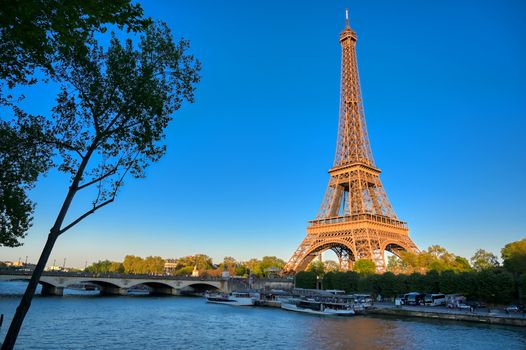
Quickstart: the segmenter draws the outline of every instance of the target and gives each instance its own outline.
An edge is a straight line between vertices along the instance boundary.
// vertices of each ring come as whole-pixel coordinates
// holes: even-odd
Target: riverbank
[[[499,312],[492,312],[487,310],[474,312],[443,308],[431,307],[427,307],[395,306],[390,303],[379,303],[367,309],[366,314],[373,315],[382,315],[404,317],[414,317],[467,322],[475,322],[489,324],[526,327],[526,314],[507,314]],[[269,301],[261,300],[256,302],[256,306],[280,308],[280,303],[275,301]]]
[[[507,314],[499,312],[491,312],[491,310],[486,310],[474,312],[454,309],[431,307],[421,307],[399,306],[378,304],[367,310],[367,314],[411,317],[415,317],[436,319],[457,321],[474,322],[489,324],[519,326],[526,327],[526,314]]]

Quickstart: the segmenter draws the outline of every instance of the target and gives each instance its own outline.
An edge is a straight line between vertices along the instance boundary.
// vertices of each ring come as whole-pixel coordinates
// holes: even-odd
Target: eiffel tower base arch
[[[418,252],[418,248],[409,237],[407,228],[365,221],[361,223],[319,223],[308,227],[306,237],[285,268],[289,272],[299,272],[305,270],[311,261],[318,255],[327,250],[333,250],[339,259],[340,270],[344,271],[351,270],[355,261],[361,259],[369,259],[375,263],[377,273],[386,272],[385,250],[399,256],[401,251]]]

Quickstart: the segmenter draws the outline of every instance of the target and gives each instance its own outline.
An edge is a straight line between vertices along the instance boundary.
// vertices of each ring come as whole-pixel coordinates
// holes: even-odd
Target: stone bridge
[[[42,295],[63,295],[64,288],[72,286],[87,285],[94,285],[99,289],[101,294],[112,295],[126,295],[132,287],[141,285],[147,287],[151,294],[179,295],[183,292],[202,292],[208,290],[217,290],[225,292],[229,292],[236,289],[246,288],[246,279],[238,278],[187,277],[169,276],[139,275],[109,274],[74,273],[59,272],[45,272],[41,277],[39,282],[42,286]],[[0,271],[0,281],[18,281],[29,280],[32,273],[11,271],[10,272]]]
[[[101,294],[112,295],[127,295],[130,288],[137,286],[146,286],[151,294],[172,295],[179,295],[183,293],[201,292],[215,290],[225,292],[229,292],[248,288],[248,282],[247,278],[233,277],[228,278],[212,277],[196,277],[145,275],[107,274],[100,274],[65,272],[45,272],[41,277],[39,282],[42,286],[41,295],[55,295],[62,296],[65,288],[83,285],[95,285]],[[253,288],[260,289],[293,289],[293,281],[289,279],[275,278],[277,279],[255,279],[252,284]],[[0,281],[19,281],[28,280],[32,277],[30,272],[0,270]]]

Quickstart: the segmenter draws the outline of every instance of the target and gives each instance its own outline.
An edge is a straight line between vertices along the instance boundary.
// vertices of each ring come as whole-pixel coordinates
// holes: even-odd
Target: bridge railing
[[[157,279],[162,280],[178,280],[209,281],[240,280],[246,281],[248,278],[239,276],[225,277],[219,277],[199,276],[201,277],[187,276],[159,275],[151,274],[129,274],[107,273],[68,272],[58,271],[45,271],[42,276],[61,277],[99,278],[139,279],[146,279],[153,280]],[[14,269],[0,269],[0,275],[27,276],[31,276],[32,272]],[[272,282],[283,282],[291,280],[292,277],[257,277],[253,276],[253,281],[262,280]]]
[[[96,278],[109,278],[132,279],[151,279],[174,280],[184,280],[207,281],[217,281],[226,280],[222,277],[212,277],[204,276],[200,277],[186,276],[160,275],[150,274],[129,274],[107,273],[98,273],[76,272],[46,271],[41,276],[64,277]],[[31,276],[32,272],[30,271],[23,271],[12,269],[0,269],[0,275]]]

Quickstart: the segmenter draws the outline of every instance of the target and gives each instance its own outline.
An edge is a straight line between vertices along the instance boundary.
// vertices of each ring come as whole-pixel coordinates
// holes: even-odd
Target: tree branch
[[[117,127],[116,128],[109,131],[108,134],[112,134],[118,131],[122,131],[133,127],[141,124],[143,122],[139,121],[138,122],[132,123],[128,125],[121,125]]]
[[[115,188],[112,194],[112,198],[115,198],[117,192],[119,187],[120,187],[125,176],[127,174],[131,167],[135,162],[137,158],[140,153],[138,150],[132,161],[130,161],[126,169],[121,177],[117,183]]]
[[[77,189],[80,190],[89,186],[106,178],[107,177],[112,175],[116,173],[118,169],[118,166],[117,166],[105,174],[85,184],[79,186]]]
[[[106,127],[101,133],[101,135],[105,135],[103,136],[109,135],[109,132],[111,128],[115,123],[121,115],[121,111],[119,111],[115,116],[109,123]]]
[[[104,202],[99,205],[95,206],[91,209],[82,215],[80,216],[68,225],[62,229],[60,230],[58,234],[60,235],[68,230],[80,222],[84,219],[92,214],[97,210],[109,204],[114,201],[115,197],[115,196],[110,199]]]
[[[122,184],[122,182],[125,176],[131,168],[131,167],[135,162],[137,158],[140,153],[138,150],[132,161],[130,161],[126,169],[117,183],[115,188],[112,194],[112,198],[98,205],[94,205],[93,208],[83,214],[76,219],[68,225],[62,229],[60,229],[58,234],[60,235],[68,230],[99,209],[111,203],[115,200],[116,195],[119,188]],[[81,186],[79,189],[83,187]]]
[[[41,143],[54,145],[59,147],[61,146],[70,151],[74,151],[78,154],[81,159],[84,159],[84,155],[81,153],[79,149],[69,144],[55,139],[56,140],[49,140],[51,141],[45,140],[40,140]]]
[[[81,98],[83,102],[87,104],[91,112],[92,117],[94,124],[95,131],[97,135],[100,134],[100,126],[98,118],[98,115],[95,110],[95,107],[91,101],[92,99],[88,97],[86,93],[82,87],[81,83],[77,81],[75,76],[72,76],[71,83],[78,93],[79,93]]]

